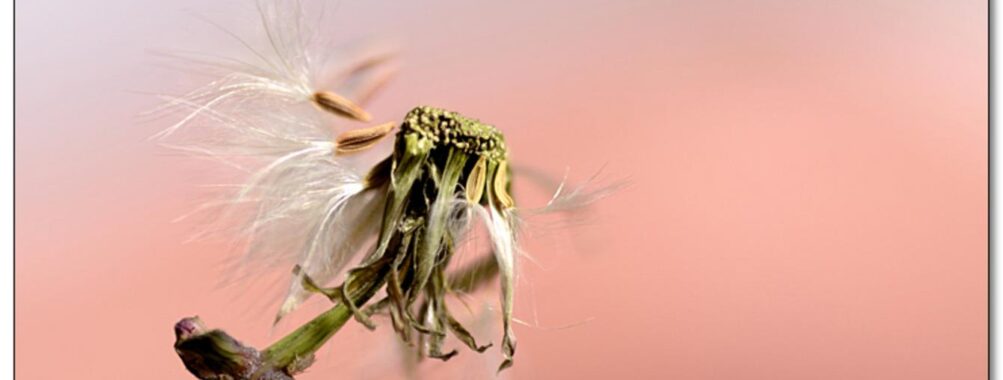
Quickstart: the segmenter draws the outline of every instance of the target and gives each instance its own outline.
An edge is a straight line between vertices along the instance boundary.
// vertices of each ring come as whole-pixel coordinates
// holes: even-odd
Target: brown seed
[[[367,122],[371,120],[371,116],[364,110],[353,102],[346,98],[332,92],[326,91],[318,91],[313,95],[312,100],[318,107],[326,111],[345,117],[360,121]]]
[[[343,155],[358,152],[366,149],[374,145],[387,135],[394,129],[396,124],[394,122],[390,122],[371,127],[352,130],[344,132],[336,138],[336,155]]]
[[[374,95],[384,88],[396,74],[396,69],[388,69],[378,73],[378,75],[363,83],[356,91],[359,104],[365,104],[369,102]]]
[[[465,187],[467,200],[474,203],[479,203],[483,195],[486,181],[486,158],[482,155],[475,165],[468,177]]]
[[[498,205],[504,210],[514,207],[514,202],[507,190],[508,180],[508,173],[507,164],[505,161],[501,161],[498,166],[493,185],[493,191]]]
[[[382,52],[371,52],[367,53],[363,52],[362,55],[366,57],[345,68],[344,73],[344,77],[351,77],[368,70],[373,69],[390,61],[395,58],[396,54],[393,52],[386,51]]]

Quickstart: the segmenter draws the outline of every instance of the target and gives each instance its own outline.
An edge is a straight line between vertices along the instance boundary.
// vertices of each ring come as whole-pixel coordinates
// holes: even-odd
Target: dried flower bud
[[[174,328],[176,336],[176,342],[180,342],[191,338],[191,337],[204,334],[206,331],[205,325],[198,316],[185,318],[175,324]]]
[[[260,355],[254,348],[245,346],[222,330],[207,330],[201,320],[197,317],[190,317],[181,320],[175,324],[176,343],[174,347],[177,353],[191,373],[200,379],[214,379],[233,378],[250,378],[260,367]]]

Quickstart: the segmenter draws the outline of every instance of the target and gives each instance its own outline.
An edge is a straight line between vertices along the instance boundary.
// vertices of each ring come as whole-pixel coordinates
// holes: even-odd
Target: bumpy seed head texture
[[[605,196],[621,185],[567,190],[562,182],[546,207],[519,211],[510,193],[512,173],[504,136],[495,127],[448,110],[423,106],[412,109],[401,121],[344,130],[340,124],[366,122],[373,118],[363,107],[389,76],[391,56],[386,49],[363,49],[338,65],[340,73],[323,89],[317,79],[330,65],[309,48],[317,46],[313,29],[301,25],[304,19],[298,4],[261,0],[258,6],[270,49],[251,50],[258,63],[233,60],[209,65],[222,77],[199,89],[180,96],[165,96],[167,103],[150,114],[159,115],[180,110],[182,118],[156,136],[172,147],[191,154],[216,159],[245,174],[227,198],[206,204],[208,210],[222,206],[221,221],[205,232],[235,233],[247,244],[244,264],[293,274],[276,320],[292,312],[313,294],[322,294],[367,327],[375,326],[370,317],[385,314],[402,340],[416,345],[422,355],[448,360],[456,351],[444,352],[444,340],[450,335],[481,353],[491,345],[480,345],[447,308],[446,297],[455,292],[468,292],[495,276],[499,276],[503,333],[500,349],[505,358],[499,369],[511,366],[516,344],[512,328],[518,226],[522,217],[551,212],[572,211]],[[329,311],[261,353],[275,367],[292,368],[338,330],[337,316],[323,320]],[[460,270],[447,271],[462,238],[477,220],[483,223],[491,238],[493,254]],[[391,154],[366,170],[357,170],[353,154],[376,147],[394,135]],[[339,274],[345,277],[340,286],[327,287]],[[346,271],[349,262],[361,255],[358,266]]]

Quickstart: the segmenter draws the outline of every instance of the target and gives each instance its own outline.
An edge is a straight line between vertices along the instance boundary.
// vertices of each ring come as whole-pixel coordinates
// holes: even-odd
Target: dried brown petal
[[[333,92],[327,91],[319,91],[313,94],[312,100],[319,108],[332,113],[359,121],[367,122],[371,120],[369,113],[350,100]]]
[[[366,149],[372,146],[388,135],[395,127],[396,123],[390,122],[371,127],[351,130],[343,133],[336,138],[336,154],[341,155],[358,152]]]

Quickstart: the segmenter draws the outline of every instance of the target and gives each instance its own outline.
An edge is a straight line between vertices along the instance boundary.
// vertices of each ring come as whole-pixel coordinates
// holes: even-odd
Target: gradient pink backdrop
[[[633,186],[601,204],[598,221],[570,236],[579,243],[529,245],[541,264],[523,266],[532,286],[521,286],[516,316],[553,327],[589,321],[569,329],[517,327],[520,344],[512,378],[835,379],[975,379],[987,377],[987,9],[984,1],[708,1],[477,3],[454,0],[429,2],[339,1],[333,19],[346,42],[363,35],[404,36],[403,72],[371,110],[382,119],[398,119],[416,103],[440,105],[495,123],[507,133],[515,158],[559,174],[568,166],[579,179],[605,164],[611,176],[630,176]],[[156,103],[147,93],[184,87],[184,73],[163,70],[146,50],[178,47],[206,51],[224,40],[191,13],[234,27],[252,8],[240,2],[106,0],[101,2],[60,1],[16,3],[16,373],[19,379],[187,378],[171,347],[173,321],[193,313],[259,347],[289,330],[269,331],[270,313],[247,314],[248,302],[232,300],[232,292],[218,289],[220,246],[207,243],[181,244],[193,226],[169,222],[196,203],[201,193],[193,186],[212,178],[143,139],[164,125],[137,123],[134,115]],[[386,376],[391,370],[342,370],[353,362],[345,343],[375,340],[354,325],[303,379]]]

